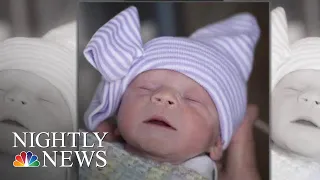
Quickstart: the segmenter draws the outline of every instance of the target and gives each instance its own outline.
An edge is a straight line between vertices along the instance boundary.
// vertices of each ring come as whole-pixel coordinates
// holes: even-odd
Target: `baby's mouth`
[[[27,128],[16,120],[17,119],[11,118],[4,118],[4,119],[0,121],[0,123],[6,124],[14,126],[19,127],[26,129],[29,129]]]
[[[294,123],[302,125],[311,127],[316,128],[320,128],[319,125],[318,125],[311,120],[312,119],[306,118],[300,118],[295,120],[291,122]]]
[[[153,117],[145,121],[144,122],[144,123],[152,125],[156,125],[157,126],[162,127],[173,130],[178,130],[172,126],[166,118],[160,116],[156,116],[154,117]]]

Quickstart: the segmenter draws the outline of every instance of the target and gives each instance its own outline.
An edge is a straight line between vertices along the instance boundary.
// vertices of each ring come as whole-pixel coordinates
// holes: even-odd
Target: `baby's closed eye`
[[[147,84],[143,84],[145,85],[141,85],[137,86],[138,89],[146,91],[153,91],[157,89],[155,85]]]
[[[150,91],[153,90],[149,87],[143,86],[139,86],[141,87],[138,87],[138,89]]]
[[[39,98],[40,101],[43,102],[48,103],[52,103],[52,104],[54,103],[49,100],[43,98]]]
[[[303,92],[302,88],[292,87],[285,87],[284,89],[284,93],[287,95],[291,96],[292,95],[298,95],[302,93]]]
[[[142,85],[137,85],[136,88],[137,92],[140,93],[145,94],[149,94],[155,91],[156,89],[156,87],[151,85],[144,84]]]
[[[282,93],[283,97],[290,98],[290,99],[295,98],[299,98],[300,100],[300,97],[304,96],[305,93],[307,93],[307,95],[310,88],[310,86],[303,86],[291,85],[293,86],[288,86],[283,89],[282,88]]]
[[[201,100],[198,98],[194,96],[184,96],[184,99],[191,102],[201,103]]]
[[[283,89],[299,92],[301,92],[303,91],[295,87],[287,87]]]

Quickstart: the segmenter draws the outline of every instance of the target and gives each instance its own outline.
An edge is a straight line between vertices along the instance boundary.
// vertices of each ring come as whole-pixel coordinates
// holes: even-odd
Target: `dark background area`
[[[148,22],[152,22],[153,27],[156,31],[155,36],[188,36],[197,29],[208,24],[223,19],[240,12],[250,12],[257,18],[261,31],[261,37],[257,45],[254,63],[254,67],[252,73],[248,86],[248,93],[249,103],[253,103],[258,105],[260,109],[260,119],[267,123],[269,120],[269,3],[265,2],[255,3],[232,3],[210,2],[197,2],[173,3],[169,2],[161,3],[152,3],[148,2],[142,3],[87,3],[83,2],[79,4],[78,19],[78,77],[78,94],[79,128],[85,128],[82,117],[91,100],[97,85],[100,80],[100,75],[85,59],[82,53],[86,45],[92,36],[100,27],[117,14],[132,4],[137,7],[140,15],[141,23]],[[255,132],[257,155],[257,159],[260,172],[264,180],[269,179],[269,136],[256,129]]]
[[[0,0],[0,21],[4,21],[9,25],[11,30],[10,32],[11,36],[40,36],[50,29],[67,22],[76,19],[77,7],[77,1],[96,2],[104,2],[108,0],[29,0],[25,1],[7,0]],[[308,1],[296,0],[246,0],[246,2],[270,2],[272,9],[278,6],[284,7],[286,11],[289,22],[299,22],[305,27],[306,31],[305,36],[320,36],[320,0],[306,0]],[[243,0],[223,0],[226,2],[243,2]],[[123,2],[122,0],[111,0],[114,2],[116,1]],[[189,0],[184,0],[188,2]]]

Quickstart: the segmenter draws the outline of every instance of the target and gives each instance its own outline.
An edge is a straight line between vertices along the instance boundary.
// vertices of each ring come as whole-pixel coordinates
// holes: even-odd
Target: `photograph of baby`
[[[63,162],[61,154],[55,155],[54,151],[61,151],[66,149],[59,147],[48,147],[44,149],[39,147],[28,147],[32,141],[29,137],[23,138],[24,132],[32,132],[36,133],[45,132],[73,132],[78,130],[77,126],[76,95],[76,71],[76,13],[75,0],[55,0],[57,1],[46,0],[22,1],[2,0],[0,3],[0,144],[0,180],[27,179],[66,180],[75,179],[77,174],[75,168],[56,168],[52,163],[47,163],[47,168],[18,168],[13,166],[16,157],[23,151],[27,152],[30,151],[36,156],[40,163],[40,167],[44,165],[44,160],[43,151],[46,150],[51,158],[56,158],[58,166]],[[17,147],[13,147],[15,138],[13,132],[19,135],[26,142],[27,148],[17,142]],[[44,145],[48,140],[44,134],[39,139],[40,144]],[[57,141],[57,146],[62,146],[61,141]]]
[[[221,2],[183,3],[96,3],[80,2],[79,7],[78,28],[78,107],[79,127],[81,131],[96,132],[108,132],[102,149],[106,150],[107,165],[103,167],[79,167],[79,179],[132,179],[186,179],[195,180],[240,179],[268,179],[269,168],[269,138],[265,128],[253,125],[256,120],[262,121],[268,125],[269,73],[269,3],[225,3]],[[253,138],[262,149],[256,148]],[[96,141],[93,136],[87,141]]]
[[[290,42],[289,33],[293,32],[289,30],[285,9],[281,7],[277,7],[271,11],[272,41],[271,51],[272,57],[272,73],[271,90],[272,94],[271,125],[271,132],[270,136],[272,141],[270,148],[271,176],[273,180],[283,180],[287,179],[294,180],[302,179],[315,180],[320,179],[320,145],[319,141],[320,133],[320,123],[319,119],[320,113],[320,97],[319,93],[320,89],[320,84],[318,78],[320,75],[320,52],[319,54],[320,41],[320,37],[303,37]]]
[[[29,178],[42,177],[46,177],[50,173],[51,177],[46,179],[68,179],[69,174],[73,170],[52,167],[48,168],[37,168],[29,169],[15,168],[11,166],[13,160],[16,155],[23,151],[31,151],[36,154],[41,155],[43,150],[40,148],[25,147],[21,146],[13,148],[14,137],[13,132],[17,133],[21,138],[25,132],[68,132],[77,131],[76,104],[76,67],[76,59],[75,55],[76,48],[75,37],[76,24],[73,22],[56,28],[50,31],[41,38],[31,37],[15,37],[7,39],[0,44],[0,136],[1,145],[0,152],[0,162],[1,174],[8,179],[16,179],[22,176]],[[45,149],[49,152],[63,150],[63,148],[57,147],[50,147]],[[43,144],[47,141],[43,136],[39,141]],[[69,39],[63,36],[69,33]],[[39,156],[39,160],[43,160],[41,156]]]

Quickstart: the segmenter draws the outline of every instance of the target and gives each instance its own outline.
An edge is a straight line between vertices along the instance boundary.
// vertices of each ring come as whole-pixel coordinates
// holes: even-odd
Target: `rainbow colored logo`
[[[16,167],[39,167],[40,163],[38,160],[38,159],[37,155],[33,155],[33,153],[29,151],[27,153],[24,151],[23,151],[19,154],[21,155],[16,155],[15,157],[15,161],[13,162],[13,166]]]

